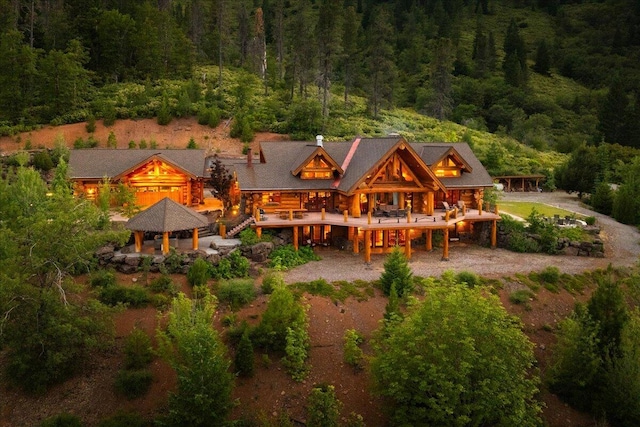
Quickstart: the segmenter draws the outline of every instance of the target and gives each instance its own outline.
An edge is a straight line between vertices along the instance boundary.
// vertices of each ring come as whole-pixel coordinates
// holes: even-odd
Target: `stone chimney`
[[[249,147],[247,151],[247,165],[248,167],[252,167],[252,149]]]
[[[322,135],[317,135],[316,138],[316,146],[319,147],[323,147],[323,139],[324,139]]]

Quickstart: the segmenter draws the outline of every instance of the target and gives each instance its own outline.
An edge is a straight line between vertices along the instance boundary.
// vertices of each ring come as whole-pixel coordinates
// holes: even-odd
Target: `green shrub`
[[[554,266],[548,266],[538,274],[539,278],[545,283],[550,284],[557,284],[559,280],[560,276],[560,272],[558,268]]]
[[[227,303],[234,311],[254,300],[256,296],[253,280],[251,279],[233,279],[222,282],[219,286],[217,297],[221,303]]]
[[[255,368],[254,365],[254,351],[250,336],[250,332],[249,328],[245,326],[245,329],[240,340],[237,348],[234,362],[235,368],[239,375],[249,377],[253,376]]]
[[[340,412],[342,404],[336,397],[334,386],[325,384],[314,387],[311,391],[309,398],[308,411],[307,426],[312,427],[335,427],[339,426]]]
[[[269,256],[270,260],[268,264],[271,267],[275,269],[287,270],[294,267],[305,264],[307,262],[320,259],[313,251],[313,249],[307,246],[301,247],[296,251],[293,245],[286,245],[275,249]]]
[[[151,372],[147,370],[120,370],[116,376],[115,385],[116,391],[120,394],[124,395],[127,399],[134,399],[142,396],[146,394],[153,380]]]
[[[250,265],[249,260],[241,254],[240,250],[235,250],[229,254],[228,258],[231,264],[231,270],[234,277],[244,277],[248,276]]]
[[[153,359],[154,355],[151,340],[145,332],[139,329],[135,328],[126,338],[124,349],[125,359],[125,369],[142,369],[149,365]]]
[[[384,264],[384,271],[380,278],[380,284],[385,295],[390,296],[391,284],[395,284],[395,288],[399,297],[403,297],[407,295],[412,291],[413,287],[412,273],[410,268],[409,268],[407,259],[397,246],[387,257]]]
[[[86,125],[86,131],[89,133],[94,133],[96,130],[96,119],[94,115],[92,114],[91,113],[88,117]]]
[[[210,277],[209,264],[205,260],[201,258],[197,258],[194,262],[189,269],[187,273],[187,279],[189,284],[193,287],[198,286],[202,286],[206,285]]]
[[[98,427],[144,427],[148,424],[139,414],[122,412],[117,414],[103,420],[98,424]]]
[[[584,220],[587,224],[588,225],[594,225],[596,221],[596,218],[593,216],[589,216],[584,219]]]
[[[231,261],[227,258],[222,258],[216,266],[210,269],[210,273],[213,278],[218,280],[225,279],[230,279],[234,277],[231,266]]]
[[[120,304],[126,304],[132,307],[142,307],[149,303],[150,299],[145,289],[139,286],[126,287],[124,286],[114,285],[116,286],[109,286],[100,288],[99,299],[102,303],[113,306]]]
[[[141,139],[138,146],[139,146],[140,149],[146,149],[147,147],[147,143],[145,139]]]
[[[189,140],[186,148],[189,149],[197,149],[198,147],[196,143],[194,138],[192,136]]]
[[[55,166],[48,152],[46,150],[35,153],[33,160],[33,164],[35,168],[44,172],[50,171]]]
[[[532,297],[533,299],[534,295],[532,291],[526,289],[522,289],[513,292],[509,295],[509,299],[511,303],[516,304],[524,304],[529,302]]]
[[[58,415],[53,416],[46,419],[41,423],[40,422],[40,427],[82,427],[83,425],[81,418],[75,415],[67,413],[63,413]]]
[[[175,248],[170,248],[169,255],[166,256],[164,262],[164,267],[167,273],[180,273],[182,269],[182,265],[184,258],[184,256],[176,251]]]
[[[100,269],[93,272],[90,277],[90,285],[95,288],[96,287],[101,287],[101,288],[110,286],[117,285],[116,277],[114,271],[110,269]]]
[[[354,329],[346,330],[343,338],[344,342],[344,362],[351,366],[356,370],[363,369],[364,355],[362,350],[359,345],[362,344],[363,340],[362,336]]]
[[[457,274],[455,279],[457,283],[465,283],[468,287],[472,288],[481,284],[481,280],[479,276],[472,272],[466,271],[462,271]]]
[[[308,334],[306,322],[303,324],[294,325],[286,328],[286,335],[285,356],[282,360],[283,365],[286,367],[287,371],[295,381],[302,382],[307,376],[310,369],[306,363],[310,343],[310,339]]]
[[[261,285],[261,289],[264,294],[271,294],[276,286],[283,285],[285,284],[284,279],[282,273],[278,271],[270,270],[264,275],[263,280]]]
[[[166,293],[170,295],[174,295],[177,294],[177,290],[176,286],[169,275],[164,274],[154,279],[153,279],[148,287],[153,292],[162,293]]]
[[[135,149],[136,147],[136,142],[132,140],[130,142],[129,140],[128,147],[130,149]]]
[[[306,328],[307,318],[305,307],[297,301],[295,296],[291,290],[285,286],[277,286],[271,295],[265,311],[262,316],[261,322],[254,330],[252,336],[252,342],[264,348],[282,352],[285,350],[286,345],[287,327],[300,328]]]
[[[245,246],[250,246],[254,245],[260,241],[255,231],[251,228],[246,228],[239,233],[239,237],[242,245]]]

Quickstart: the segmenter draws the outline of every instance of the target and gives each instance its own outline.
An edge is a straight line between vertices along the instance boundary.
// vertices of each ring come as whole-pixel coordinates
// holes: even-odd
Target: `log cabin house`
[[[319,134],[315,143],[294,141],[264,142],[260,143],[259,162],[249,153],[246,160],[232,165],[242,197],[241,208],[247,214],[253,216],[257,233],[266,228],[291,228],[296,249],[299,244],[352,246],[355,253],[364,252],[365,261],[369,262],[371,253],[386,253],[395,246],[404,246],[405,254],[410,258],[412,241],[424,241],[425,249],[432,250],[433,231],[439,230],[443,236],[443,259],[448,259],[449,239],[472,234],[476,223],[487,222],[491,225],[491,243],[495,248],[497,212],[487,212],[483,208],[483,191],[493,186],[492,179],[466,143],[410,143],[400,136],[377,138],[357,138],[349,142],[325,142]]]
[[[209,176],[205,168],[205,150],[178,149],[170,150],[97,149],[99,150],[71,150],[69,163],[70,177],[74,184],[74,195],[85,197],[90,200],[95,200],[104,179],[109,179],[112,187],[123,184],[135,190],[137,204],[142,207],[147,207],[167,197],[184,206],[196,206],[204,200],[204,185]]]

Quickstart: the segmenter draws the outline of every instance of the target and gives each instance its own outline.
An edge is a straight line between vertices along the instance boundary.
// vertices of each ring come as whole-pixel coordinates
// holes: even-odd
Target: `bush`
[[[147,424],[143,418],[139,414],[131,413],[119,413],[101,421],[98,425],[98,427],[145,427]]]
[[[295,325],[286,328],[286,337],[285,356],[282,361],[288,372],[295,381],[302,382],[306,377],[310,370],[306,363],[310,343],[310,339],[308,334],[306,322],[302,324]]]
[[[363,368],[364,356],[362,349],[359,347],[363,340],[362,336],[354,329],[349,329],[345,331],[343,341],[344,339],[344,362],[351,366],[356,370],[359,370]]]
[[[145,332],[139,329],[135,328],[127,337],[124,348],[125,360],[125,369],[140,369],[144,368],[150,364],[154,356],[151,340]]]
[[[254,300],[256,296],[253,280],[251,279],[233,279],[221,283],[218,290],[217,295],[218,298],[221,303],[227,303],[234,311]]]
[[[277,286],[272,293],[260,323],[254,330],[252,336],[254,343],[264,348],[270,349],[281,352],[284,352],[287,342],[287,328],[306,328],[307,318],[305,307],[297,301],[291,290],[285,286]]]
[[[249,328],[245,325],[243,334],[238,345],[235,357],[235,368],[239,375],[249,377],[253,376],[254,372],[254,351],[250,336]]]
[[[455,279],[459,284],[465,283],[468,287],[472,288],[481,284],[481,280],[479,276],[472,272],[466,271],[461,271],[456,275]]]
[[[134,399],[142,396],[146,394],[153,380],[151,372],[147,370],[122,370],[117,373],[115,384],[116,391],[120,394],[124,395],[127,399]]]
[[[309,398],[308,411],[307,426],[312,427],[336,427],[340,425],[339,420],[342,404],[336,397],[334,386],[323,384],[312,388]]]
[[[105,287],[117,285],[116,277],[114,271],[109,269],[100,269],[92,273],[90,277],[90,285],[95,288],[96,287]]]
[[[239,237],[242,245],[245,246],[250,246],[254,245],[260,241],[255,231],[251,228],[246,228],[239,233]]]
[[[591,226],[595,224],[596,220],[597,219],[593,216],[589,216],[584,219],[587,224]]]
[[[197,149],[198,147],[196,143],[194,138],[192,136],[189,140],[186,148],[189,149]]]
[[[313,260],[319,260],[320,258],[314,253],[312,248],[305,246],[301,247],[296,251],[293,245],[286,245],[275,249],[269,256],[270,260],[268,266],[275,269],[286,270],[301,265]]]
[[[46,419],[40,424],[40,427],[82,427],[83,425],[81,418],[75,415],[64,413],[57,415],[53,416]]]
[[[187,273],[187,279],[189,284],[193,287],[198,286],[202,286],[206,285],[210,277],[209,264],[205,260],[201,258],[197,258],[189,269]]]
[[[261,289],[264,294],[271,294],[276,286],[285,285],[284,279],[282,273],[277,271],[271,270],[265,274],[261,285]]]
[[[148,288],[153,292],[161,293],[165,292],[170,295],[174,295],[177,294],[177,289],[170,276],[165,274],[164,274],[152,280]]]
[[[92,114],[90,114],[87,119],[86,127],[86,131],[89,133],[94,133],[96,130],[96,119],[94,115]]]
[[[231,261],[227,258],[222,258],[219,262],[215,267],[212,267],[210,273],[213,278],[218,280],[223,279],[229,279],[233,278],[233,275],[231,267]]]
[[[139,286],[126,287],[117,285],[113,286],[108,286],[100,289],[99,299],[102,303],[113,306],[120,304],[126,304],[132,307],[142,307],[146,305],[151,301],[145,289]]]
[[[54,166],[53,162],[49,154],[46,150],[44,151],[40,151],[35,154],[33,160],[33,164],[35,168],[44,172],[50,171]]]
[[[549,266],[539,273],[539,277],[544,283],[553,284],[557,284],[559,280],[560,276],[560,272],[558,268],[554,266]]]
[[[509,299],[511,303],[516,304],[525,304],[529,302],[532,297],[536,296],[530,290],[526,289],[522,289],[513,292],[509,295]]]
[[[236,250],[229,254],[228,258],[231,264],[232,273],[234,277],[244,277],[248,276],[250,265],[249,260],[241,254],[240,250]]]

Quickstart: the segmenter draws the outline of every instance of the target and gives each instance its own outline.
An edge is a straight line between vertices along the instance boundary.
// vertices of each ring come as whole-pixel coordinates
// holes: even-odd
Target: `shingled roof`
[[[403,138],[398,136],[376,138],[362,138],[358,140],[345,142],[325,142],[322,146],[338,165],[342,165],[352,147],[354,148],[352,156],[339,181],[316,179],[318,180],[302,179],[291,174],[292,165],[296,165],[316,147],[314,142],[302,141],[261,142],[261,156],[265,162],[247,165],[245,161],[235,163],[234,166],[241,191],[325,191],[336,190],[347,193],[352,189],[353,185],[361,180],[365,174],[391,150]],[[466,143],[409,143],[425,164],[430,167],[453,147],[469,166],[472,170],[454,178],[438,178],[446,188],[492,187],[492,179]]]
[[[100,179],[104,177],[113,178],[155,156],[156,157],[183,170],[187,173],[199,178],[207,176],[205,169],[205,151],[189,149],[163,150],[112,149],[85,149],[81,150],[71,150],[69,163],[70,179]]]
[[[160,232],[169,232],[193,229],[206,226],[208,225],[208,219],[204,216],[166,197],[145,210],[128,220],[125,228],[137,231]]]

